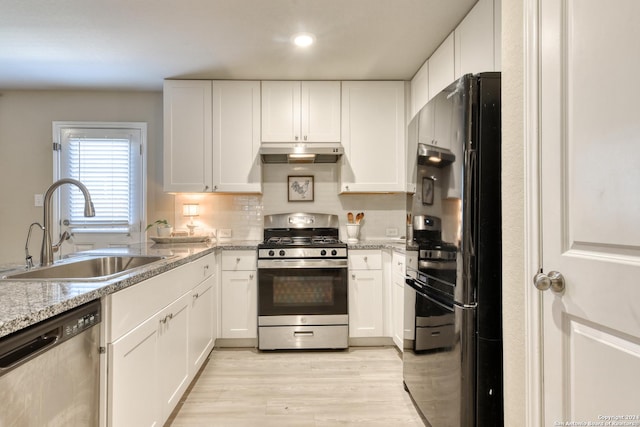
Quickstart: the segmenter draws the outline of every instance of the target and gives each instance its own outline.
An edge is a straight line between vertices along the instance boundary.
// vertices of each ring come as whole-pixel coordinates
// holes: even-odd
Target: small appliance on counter
[[[348,347],[348,276],[347,245],[339,240],[339,223],[337,215],[328,214],[293,213],[289,214],[266,215],[264,219],[264,241],[258,245],[258,349],[263,350],[292,349],[343,349]]]

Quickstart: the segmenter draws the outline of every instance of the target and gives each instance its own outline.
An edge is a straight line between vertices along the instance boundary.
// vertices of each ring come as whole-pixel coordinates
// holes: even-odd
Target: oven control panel
[[[258,249],[258,258],[262,259],[285,258],[347,258],[347,248],[342,247],[342,248],[331,247],[323,248],[300,248],[291,247],[287,248]]]

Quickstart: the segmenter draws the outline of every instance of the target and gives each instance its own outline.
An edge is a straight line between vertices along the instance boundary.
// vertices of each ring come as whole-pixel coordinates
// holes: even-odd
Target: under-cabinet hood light
[[[429,165],[437,167],[443,167],[455,162],[455,155],[451,151],[444,149],[420,143],[418,146],[418,164],[423,165]]]

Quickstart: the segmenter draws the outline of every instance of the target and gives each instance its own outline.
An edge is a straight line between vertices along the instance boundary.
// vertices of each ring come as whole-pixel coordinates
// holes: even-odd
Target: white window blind
[[[70,187],[70,198],[67,207],[66,218],[71,229],[86,228],[91,228],[95,231],[113,231],[129,232],[131,226],[134,222],[136,201],[133,200],[135,180],[132,174],[132,153],[131,140],[123,138],[81,138],[71,136],[67,144],[68,168],[69,177],[79,180],[87,187],[91,195],[96,213],[96,217],[84,217],[84,198],[81,192],[75,187]]]

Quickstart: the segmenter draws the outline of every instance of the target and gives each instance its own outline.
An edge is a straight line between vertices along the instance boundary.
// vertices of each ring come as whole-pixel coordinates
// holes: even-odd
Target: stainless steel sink
[[[11,280],[25,280],[29,279],[46,280],[105,280],[128,272],[132,270],[167,258],[163,256],[100,256],[56,264],[46,267],[33,269],[28,271],[6,275],[1,278]]]

